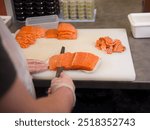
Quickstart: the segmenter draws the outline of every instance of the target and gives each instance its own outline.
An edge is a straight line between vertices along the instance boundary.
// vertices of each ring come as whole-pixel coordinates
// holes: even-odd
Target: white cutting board
[[[42,38],[37,40],[35,44],[26,49],[23,49],[26,58],[34,59],[38,59],[48,61],[48,58],[53,55],[58,54],[59,54],[62,46],[65,46],[66,50],[64,51],[69,52],[74,52],[81,51],[90,52],[97,55],[101,58],[101,62],[100,63],[97,67],[95,71],[89,73],[81,71],[64,71],[74,79],[72,80],[85,80],[106,81],[134,81],[135,79],[135,72],[132,58],[128,41],[127,34],[125,29],[78,29],[78,36],[77,40],[60,40],[49,38],[51,39],[46,39]],[[126,52],[120,53],[106,54],[106,52],[98,50],[95,46],[96,42],[97,39],[104,36],[108,36],[112,38],[113,39],[120,39],[123,44],[126,48]],[[52,79],[55,75],[55,71],[48,71],[32,75],[34,79],[40,79],[47,80]]]

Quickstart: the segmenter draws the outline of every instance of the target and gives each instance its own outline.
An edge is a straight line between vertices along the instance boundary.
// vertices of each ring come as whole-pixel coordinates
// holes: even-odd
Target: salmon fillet
[[[99,57],[91,53],[84,52],[80,52],[72,53],[68,52],[63,54],[57,55],[53,55],[55,56],[50,57],[49,62],[49,69],[51,70],[55,70],[58,68],[56,67],[61,67],[61,66],[65,68],[63,69],[70,70],[85,70],[92,71],[96,65],[99,60]]]

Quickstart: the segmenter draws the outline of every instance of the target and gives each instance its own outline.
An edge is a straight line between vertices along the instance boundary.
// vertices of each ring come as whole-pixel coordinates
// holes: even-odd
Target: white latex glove
[[[48,70],[48,64],[45,62],[40,60],[32,59],[27,59],[27,62],[29,71],[31,74],[41,72]]]
[[[59,78],[55,77],[57,78],[52,79],[51,83],[51,87],[49,88],[48,93],[55,93],[53,92],[57,91],[57,89],[62,87],[66,87],[70,89],[72,91],[74,100],[73,105],[74,107],[76,100],[75,91],[75,87],[73,82],[71,78],[69,76],[62,72],[63,73],[61,73]]]

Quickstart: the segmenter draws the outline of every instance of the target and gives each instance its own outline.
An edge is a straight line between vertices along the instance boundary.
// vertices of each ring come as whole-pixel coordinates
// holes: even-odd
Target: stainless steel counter
[[[107,88],[133,88],[150,89],[150,85],[148,84],[150,81],[150,54],[149,56],[150,50],[150,38],[144,39],[137,39],[133,38],[131,31],[129,22],[127,16],[129,13],[138,12],[142,12],[142,1],[140,0],[96,0],[97,13],[96,17],[96,21],[91,23],[71,23],[77,28],[125,28],[127,31],[130,46],[134,64],[135,69],[136,73],[136,80],[133,82],[128,83],[124,82],[89,82],[85,83],[81,82],[76,82],[77,85],[81,87],[85,87],[89,86],[93,87],[92,83],[93,84],[95,84],[95,88],[100,88],[98,87]],[[18,28],[25,24],[23,23],[14,22],[12,26],[10,28],[12,32],[15,32]],[[44,81],[38,82],[40,81],[35,81],[36,86],[41,86],[40,83],[43,85],[48,85],[45,83],[42,82]]]

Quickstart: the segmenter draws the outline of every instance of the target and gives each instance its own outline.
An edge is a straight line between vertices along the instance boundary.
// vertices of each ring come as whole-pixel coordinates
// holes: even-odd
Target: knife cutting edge
[[[57,67],[56,76],[54,77],[60,77],[61,72],[64,70],[64,67],[60,66],[61,67]],[[60,53],[61,54],[65,53],[65,48],[66,47],[62,46]],[[59,60],[58,62],[60,62]]]

